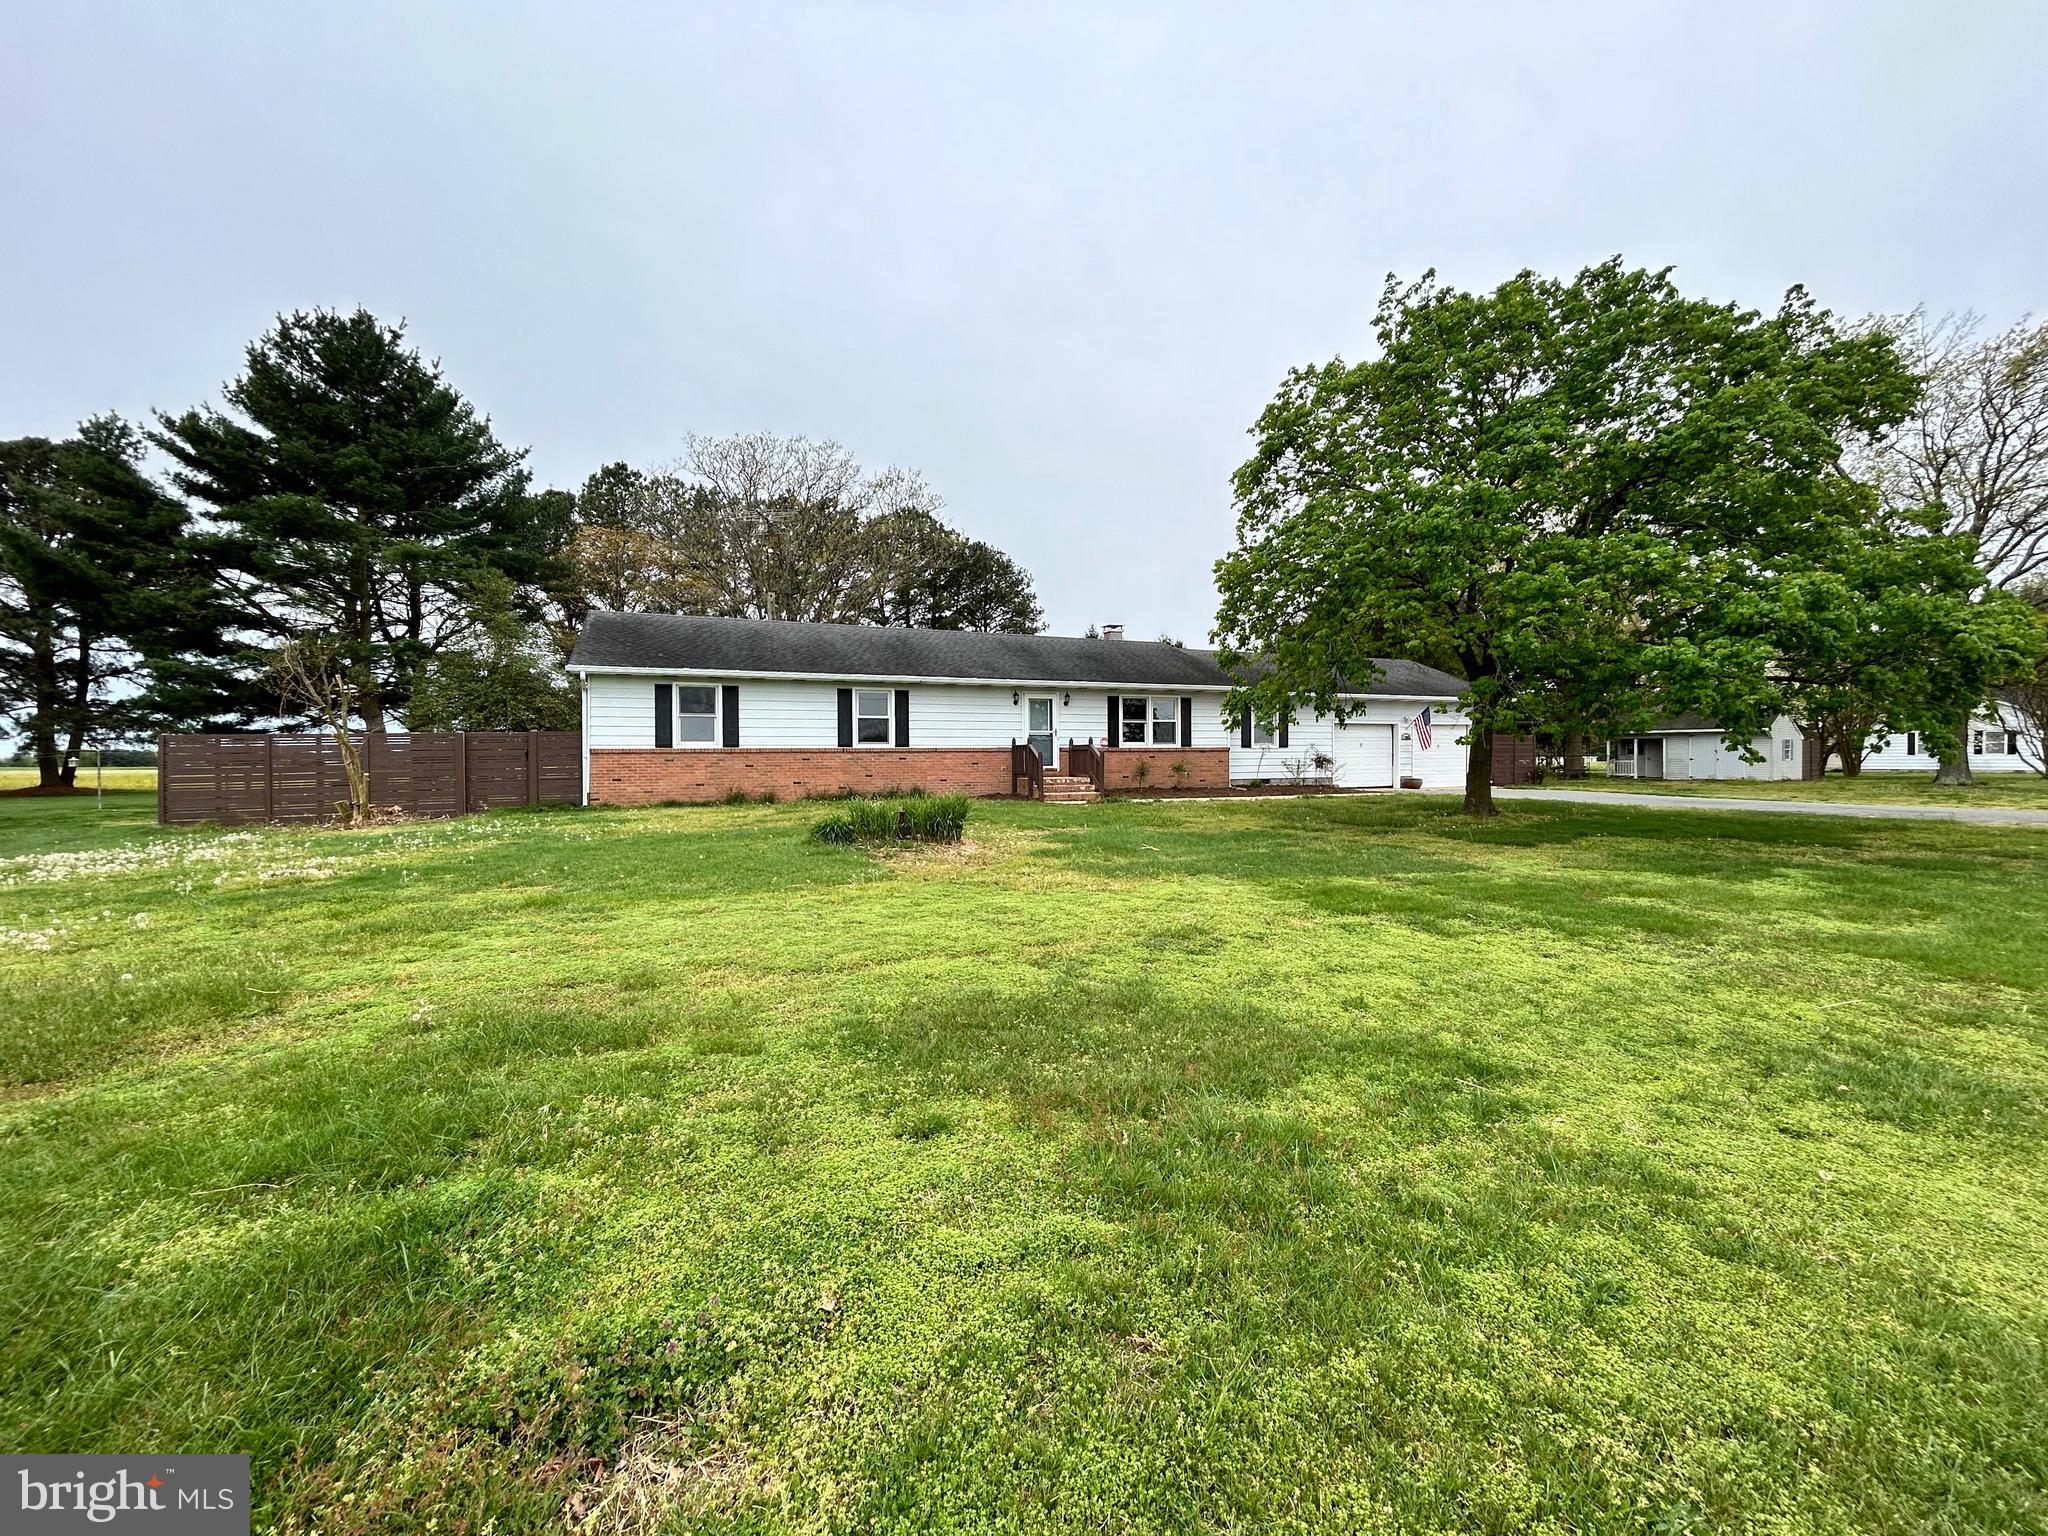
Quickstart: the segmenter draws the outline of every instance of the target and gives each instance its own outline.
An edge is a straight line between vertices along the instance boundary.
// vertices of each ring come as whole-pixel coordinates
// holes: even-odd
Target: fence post
[[[159,825],[167,825],[168,767],[168,735],[160,733],[159,744],[157,811],[157,821]]]
[[[540,805],[540,731],[530,729],[527,733],[527,757],[528,803],[533,806]]]
[[[467,778],[468,738],[467,732],[455,732],[454,737],[454,765],[455,813],[458,817],[468,813]]]

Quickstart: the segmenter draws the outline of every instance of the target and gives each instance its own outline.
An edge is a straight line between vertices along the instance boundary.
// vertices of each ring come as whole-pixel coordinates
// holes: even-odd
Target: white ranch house
[[[1463,786],[1467,721],[1456,707],[1460,680],[1417,663],[1389,659],[1354,695],[1358,711],[1342,722],[1319,716],[1272,730],[1223,715],[1230,681],[1211,652],[1119,637],[1077,638],[602,612],[590,614],[567,666],[581,683],[586,802],[619,804],[920,788],[981,794],[1017,793],[1016,765],[1027,743],[1044,773],[1044,793],[1056,798],[1108,789],[1216,789],[1253,782],[1319,778],[1347,788],[1393,789],[1406,777],[1436,790]]]
[[[1825,767],[1840,768],[1839,755],[1829,754],[1824,765],[1817,748],[1790,716],[1778,715],[1767,732],[1751,741],[1756,761],[1729,747],[1718,723],[1697,715],[1684,714],[1608,744],[1609,776],[1677,780],[1757,780],[1821,778]],[[2043,759],[2041,738],[2011,705],[2001,702],[1995,715],[1980,715],[1972,719],[1970,765],[1973,772],[2040,772]],[[1917,771],[1932,774],[1939,762],[1920,732],[1879,732],[1871,735],[1862,767],[1872,771]]]
[[[2040,735],[2012,705],[1999,700],[1995,714],[1980,714],[1972,719],[1970,766],[1973,772],[2042,772],[2043,743]],[[1923,735],[1910,731],[1873,736],[1863,764],[1867,770],[1923,770],[1931,773],[1939,764]]]

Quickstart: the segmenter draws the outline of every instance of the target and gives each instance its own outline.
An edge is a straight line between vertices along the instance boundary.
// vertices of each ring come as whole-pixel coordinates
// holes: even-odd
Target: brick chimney
[[[1124,626],[1120,624],[1105,624],[1100,627],[1100,638],[1106,641],[1122,641],[1124,637]]]

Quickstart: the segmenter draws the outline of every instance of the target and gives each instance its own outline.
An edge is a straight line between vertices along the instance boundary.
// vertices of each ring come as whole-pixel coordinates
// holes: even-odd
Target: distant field
[[[1819,781],[1667,781],[1618,778],[1596,774],[1586,784],[1556,783],[1555,788],[1581,787],[1633,793],[1882,804],[1977,805],[2004,808],[2048,808],[2048,779],[2039,775],[2003,772],[1979,774],[1971,787],[1949,788],[1933,785],[1931,772],[1866,772],[1853,780],[1834,773]]]
[[[883,855],[811,842],[819,805],[510,812],[365,830],[156,828],[148,796],[0,801],[0,1447],[250,1452],[257,1530],[307,1536],[672,1532],[1945,1533],[2048,1531],[2048,831],[1518,800],[1481,826],[1438,795],[975,808],[964,847]]]
[[[154,767],[138,768],[109,768],[103,770],[104,788],[109,791],[156,791],[157,771]],[[28,787],[37,783],[37,770],[32,767],[0,767],[0,792]],[[95,782],[94,770],[89,763],[79,769],[77,782],[82,789],[91,790]]]

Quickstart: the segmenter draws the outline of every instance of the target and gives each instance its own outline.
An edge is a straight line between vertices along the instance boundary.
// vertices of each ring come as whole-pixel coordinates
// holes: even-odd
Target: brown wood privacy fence
[[[1492,738],[1490,781],[1494,786],[1509,786],[1540,782],[1542,775],[1541,751],[1534,736],[1497,733]]]
[[[362,747],[372,805],[422,816],[451,816],[498,807],[577,803],[581,798],[582,749],[580,732],[375,733],[353,737]],[[326,734],[179,734],[159,738],[158,821],[163,824],[305,822],[332,818],[348,794],[347,777],[336,738]]]

